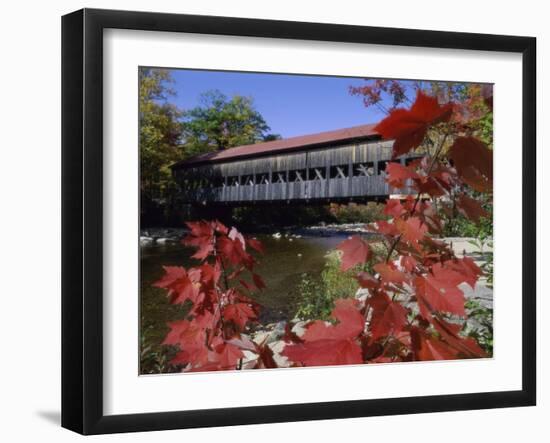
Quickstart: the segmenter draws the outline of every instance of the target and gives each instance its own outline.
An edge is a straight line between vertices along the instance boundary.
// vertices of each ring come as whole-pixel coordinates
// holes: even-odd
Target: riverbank
[[[247,233],[258,239],[264,246],[265,254],[258,257],[255,272],[263,277],[267,287],[254,293],[253,297],[262,307],[253,338],[264,340],[268,334],[270,345],[280,366],[284,364],[283,357],[278,353],[282,348],[280,335],[287,325],[299,335],[304,320],[296,318],[299,306],[304,297],[304,281],[320,281],[321,275],[327,268],[327,254],[335,249],[340,242],[352,235],[365,235],[362,224],[346,224],[342,225],[321,225],[297,229],[288,229],[266,233]],[[196,266],[198,262],[190,257],[195,251],[182,245],[179,240],[187,234],[186,228],[152,228],[142,230],[140,241],[140,309],[141,315],[140,326],[144,349],[152,349],[164,355],[160,344],[167,332],[167,323],[182,318],[177,306],[170,305],[165,292],[152,284],[163,275],[163,266]],[[472,300],[481,308],[492,311],[493,293],[482,280],[473,290],[466,285],[463,289],[467,300]],[[484,259],[467,238],[447,238],[457,255],[467,254],[480,264]],[[483,326],[480,321],[470,319],[469,329],[479,329]],[[348,296],[355,293],[350,291]]]
[[[263,321],[271,322],[291,318],[297,307],[296,302],[302,299],[303,289],[299,285],[306,280],[315,281],[326,268],[328,253],[349,236],[360,234],[367,237],[362,224],[345,224],[341,225],[321,225],[296,229],[290,229],[267,233],[248,234],[262,242],[266,253],[258,257],[258,263],[255,270],[266,282],[268,287],[254,295],[265,307]],[[189,267],[198,265],[196,260],[190,258],[194,251],[181,245],[180,241],[186,234],[187,230],[183,228],[151,228],[142,230],[140,239],[141,249],[141,279],[145,292],[149,292],[151,284],[162,275],[163,266],[174,265]],[[486,256],[478,251],[469,238],[445,238],[446,243],[451,244],[457,256],[467,255],[480,265],[486,260]]]
[[[304,227],[288,227],[268,232],[261,230],[257,233],[248,233],[248,235],[261,234],[266,236],[270,236],[275,239],[298,239],[304,237],[340,237],[361,234],[359,235],[376,237],[376,234],[367,231],[364,223],[332,224],[321,223],[317,225]],[[140,246],[146,246],[172,244],[178,243],[189,231],[185,228],[147,228],[140,231]],[[456,255],[460,257],[465,255],[473,257],[477,261],[482,261],[483,258],[478,246],[475,243],[475,239],[468,237],[446,237],[442,238],[446,243],[451,244]],[[492,246],[485,245],[483,253],[492,252]]]
[[[186,233],[189,232],[186,228],[147,228],[140,231],[140,246],[148,246],[158,244],[176,243],[183,238]]]
[[[326,224],[321,223],[317,225],[304,227],[296,226],[283,227],[279,229],[271,229],[265,228],[253,233],[270,234],[275,238],[299,238],[303,236],[320,237],[342,236],[360,234],[369,236],[374,234],[368,232],[365,228],[365,223]],[[158,244],[176,243],[189,231],[185,228],[145,228],[140,231],[140,245],[144,246]]]

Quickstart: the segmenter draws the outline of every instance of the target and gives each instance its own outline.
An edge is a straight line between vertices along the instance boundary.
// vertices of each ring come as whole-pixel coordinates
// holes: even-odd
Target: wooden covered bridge
[[[391,160],[392,141],[383,140],[373,129],[375,125],[363,125],[350,128],[242,146],[194,157],[173,165],[172,170],[180,189],[179,200],[185,203],[214,203],[236,205],[283,201],[294,202],[366,201],[379,199],[394,194],[404,194],[408,191],[391,188],[385,181],[385,167],[391,161],[407,163],[412,157]]]

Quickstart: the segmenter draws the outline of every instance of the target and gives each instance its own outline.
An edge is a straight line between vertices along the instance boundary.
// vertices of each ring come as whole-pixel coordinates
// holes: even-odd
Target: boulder
[[[270,343],[269,346],[273,352],[273,358],[279,368],[289,367],[290,365],[288,358],[282,355],[281,354],[285,346],[285,342],[281,340]]]
[[[152,237],[144,236],[140,236],[140,245],[148,245],[152,244],[154,240]]]
[[[293,333],[300,337],[304,334],[306,329],[305,326],[308,322],[303,320],[300,320],[295,323],[291,330],[292,330]]]

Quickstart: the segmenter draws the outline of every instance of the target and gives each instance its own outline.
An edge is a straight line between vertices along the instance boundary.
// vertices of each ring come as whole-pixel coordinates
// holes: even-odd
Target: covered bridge
[[[215,203],[237,205],[279,201],[298,202],[313,201],[322,202],[355,200],[360,201],[376,200],[394,194],[404,194],[406,190],[393,189],[385,181],[385,168],[389,161],[407,163],[413,157],[405,157],[395,160],[391,159],[393,141],[383,140],[374,130],[375,125],[363,125],[343,129],[242,146],[198,156],[179,162],[171,167],[180,189],[179,200],[185,203]]]

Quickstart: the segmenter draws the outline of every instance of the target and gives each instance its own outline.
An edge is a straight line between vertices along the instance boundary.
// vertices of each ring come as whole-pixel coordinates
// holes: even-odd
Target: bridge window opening
[[[286,181],[286,172],[282,171],[276,171],[278,172],[273,172],[273,178],[275,183],[285,183]]]
[[[258,183],[261,184],[269,184],[269,178],[268,174],[261,174],[258,178]]]
[[[301,182],[305,180],[306,176],[306,172],[305,168],[300,170],[296,170],[290,171],[289,176],[289,180],[292,182]]]
[[[354,176],[367,176],[367,177],[375,175],[375,167],[373,162],[370,162],[366,163],[359,163],[358,165],[354,165]]]
[[[228,182],[229,186],[239,186],[239,177],[237,176],[230,176],[232,177],[228,177]]]
[[[348,172],[348,166],[347,164],[345,165],[331,166],[330,171],[330,178],[333,179],[338,179],[347,178]]]
[[[220,176],[216,176],[218,177],[213,177],[212,180],[213,187],[222,187],[224,184],[224,178]]]
[[[245,185],[249,186],[255,184],[253,175],[247,175],[242,177],[242,184]]]
[[[324,167],[323,169],[317,168],[312,168],[314,169],[310,169],[310,180],[323,180],[325,179],[326,171],[325,173],[326,169]]]

